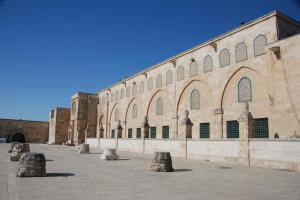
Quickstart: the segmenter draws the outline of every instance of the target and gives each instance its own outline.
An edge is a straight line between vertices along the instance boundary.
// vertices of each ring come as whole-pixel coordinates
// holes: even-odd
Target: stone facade
[[[90,134],[100,136],[100,129],[103,128],[103,137],[110,138],[119,119],[123,128],[122,138],[127,138],[130,131],[129,137],[136,138],[137,129],[142,127],[144,117],[147,117],[150,127],[156,127],[156,139],[163,139],[163,127],[168,127],[169,132],[167,138],[174,139],[179,139],[180,119],[184,114],[185,110],[189,111],[191,120],[194,125],[192,129],[192,139],[201,139],[200,124],[208,123],[210,139],[224,139],[235,136],[227,132],[237,127],[240,123],[230,123],[238,120],[244,109],[246,103],[257,126],[256,134],[247,133],[245,137],[256,137],[273,138],[277,133],[281,139],[288,139],[295,134],[300,134],[300,125],[299,121],[300,109],[300,93],[298,80],[300,76],[299,64],[300,60],[298,53],[300,48],[300,24],[278,12],[274,12],[241,26],[216,38],[173,57],[144,71],[101,91],[97,94],[99,101],[97,108],[97,133]],[[238,138],[243,135],[242,130],[237,130]],[[279,52],[274,51],[274,48],[280,48]],[[276,58],[277,52],[282,57]]]
[[[116,134],[121,134],[120,143],[124,140],[134,148],[135,142],[129,142],[135,139],[144,139],[143,146],[152,139],[173,141],[179,141],[181,146],[187,149],[188,145],[192,141],[220,142],[221,146],[229,141],[238,141],[239,162],[249,163],[249,140],[266,140],[277,139],[272,145],[276,145],[280,140],[289,141],[299,137],[300,133],[300,33],[300,24],[294,20],[279,12],[274,11],[224,34],[168,59],[143,71],[94,94],[78,93],[72,97],[72,108],[71,121],[72,133],[75,143],[83,143],[85,130],[88,130],[87,138],[96,138],[99,146],[101,138],[117,138]],[[176,155],[176,151],[171,153]]]
[[[49,116],[49,139],[48,143],[51,144],[61,144],[67,142],[68,138],[68,132],[70,117],[70,109],[68,108],[57,108],[55,109],[50,111]]]
[[[22,142],[33,143],[46,143],[48,140],[49,123],[47,122],[35,121],[24,120],[4,119],[0,119],[0,137],[4,137],[7,138],[7,142],[9,142],[20,139],[25,141]]]

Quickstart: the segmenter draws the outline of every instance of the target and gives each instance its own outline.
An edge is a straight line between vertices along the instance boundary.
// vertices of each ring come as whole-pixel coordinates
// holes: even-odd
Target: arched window
[[[132,95],[136,95],[137,93],[137,84],[135,82],[132,89]]]
[[[148,80],[147,85],[148,90],[152,90],[153,86],[153,80],[151,76]]]
[[[237,63],[243,61],[247,59],[247,47],[245,43],[243,42],[241,42],[237,44],[235,49],[236,61]]]
[[[192,61],[190,65],[190,77],[192,77],[198,75],[198,64],[194,61]]]
[[[158,74],[156,78],[156,88],[160,88],[162,85],[162,75],[160,74]]]
[[[130,87],[129,85],[126,89],[126,97],[130,97]]]
[[[168,70],[166,74],[166,85],[171,84],[172,84],[173,80],[173,74],[171,70]]]
[[[144,81],[141,81],[139,85],[139,93],[143,93],[144,91]]]
[[[124,89],[122,87],[120,95],[120,99],[123,99],[124,97]]]
[[[243,77],[243,79],[242,77],[238,83],[238,101],[241,102],[247,102],[252,101],[252,93],[251,82],[249,78],[245,77]]]
[[[267,40],[266,36],[262,35],[259,35],[255,38],[254,43],[254,55],[257,56],[262,55],[266,53],[265,47],[267,44]]]
[[[183,66],[179,66],[177,70],[177,81],[185,80],[184,79],[184,67]]]
[[[118,101],[119,99],[119,91],[116,91],[115,96],[115,101]]]
[[[191,110],[195,110],[200,109],[200,94],[198,90],[195,89],[191,92],[190,101]]]
[[[204,58],[203,63],[203,72],[205,73],[213,70],[213,61],[211,56],[209,55],[208,55]]]
[[[230,53],[228,49],[224,49],[222,50],[221,51],[219,57],[220,63],[220,67],[224,67],[230,65]]]
[[[132,114],[132,118],[135,119],[137,118],[137,105],[135,104],[133,105]]]
[[[163,102],[162,98],[160,98],[157,100],[156,109],[156,114],[158,115],[162,115],[163,113]]]
[[[118,121],[119,119],[119,112],[117,108],[115,111],[115,121]]]
[[[114,100],[114,95],[115,94],[111,93],[110,102],[112,103]]]

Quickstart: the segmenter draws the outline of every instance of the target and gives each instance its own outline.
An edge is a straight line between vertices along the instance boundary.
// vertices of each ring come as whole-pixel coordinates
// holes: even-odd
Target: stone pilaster
[[[214,136],[213,134],[212,139],[223,139],[223,110],[220,108],[214,110],[214,115],[215,115],[213,124],[214,130]]]
[[[239,124],[240,138],[239,136],[240,142],[239,162],[241,164],[247,165],[250,165],[250,161],[249,144],[249,138],[252,138],[253,130],[253,119],[252,115],[249,111],[249,106],[247,102],[246,101],[244,108],[244,109],[239,118],[238,117]]]

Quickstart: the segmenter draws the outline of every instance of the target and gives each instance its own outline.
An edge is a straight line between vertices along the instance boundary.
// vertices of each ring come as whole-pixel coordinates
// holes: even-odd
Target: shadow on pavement
[[[46,176],[49,177],[66,177],[73,176],[76,174],[70,173],[47,173]]]
[[[192,171],[194,170],[188,169],[174,169],[174,172],[185,172]]]

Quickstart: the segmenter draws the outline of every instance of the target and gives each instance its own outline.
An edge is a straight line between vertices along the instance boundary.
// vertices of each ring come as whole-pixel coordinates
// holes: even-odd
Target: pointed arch
[[[128,104],[126,108],[125,116],[124,120],[126,124],[127,121],[127,118],[130,106],[132,103],[136,98],[137,97],[133,97]]]
[[[162,90],[157,90],[151,97],[149,102],[147,106],[146,116],[148,116],[149,112],[150,106],[155,96],[160,92],[162,92]]]
[[[119,103],[115,103],[113,106],[109,116],[109,122],[111,125],[111,121],[112,115],[115,109],[118,104]]]

